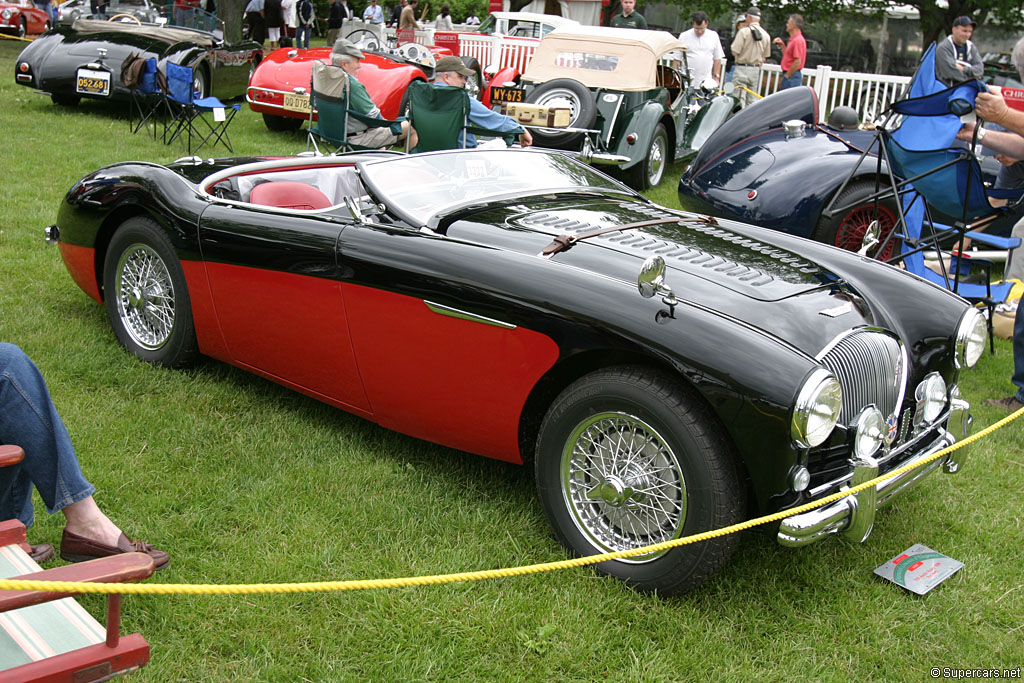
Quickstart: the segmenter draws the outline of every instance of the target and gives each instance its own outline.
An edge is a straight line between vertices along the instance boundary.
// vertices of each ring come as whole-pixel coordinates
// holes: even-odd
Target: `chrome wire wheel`
[[[147,350],[161,349],[168,341],[174,328],[175,318],[175,295],[173,283],[167,266],[155,250],[146,244],[136,243],[125,249],[118,262],[115,277],[115,294],[118,314],[126,332],[135,343]]]
[[[659,184],[663,176],[666,162],[667,162],[667,138],[663,133],[662,129],[658,128],[651,144],[648,155],[647,168],[647,182],[649,187],[654,187]]]
[[[588,417],[574,428],[566,442],[561,457],[561,487],[566,505],[576,526],[594,546],[606,552],[637,548],[678,538],[682,533],[686,515],[686,485],[678,457],[662,436],[641,418],[621,412],[603,412]],[[669,549],[619,561],[631,563],[650,562],[670,551]]]

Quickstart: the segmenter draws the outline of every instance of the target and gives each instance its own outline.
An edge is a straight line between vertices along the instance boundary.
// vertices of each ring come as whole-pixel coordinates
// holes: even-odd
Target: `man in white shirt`
[[[374,24],[383,24],[384,22],[383,10],[378,4],[377,0],[370,0],[370,4],[364,9],[363,16],[363,21]]]
[[[699,86],[709,77],[714,78],[717,84],[721,83],[722,60],[725,56],[719,35],[713,30],[708,29],[708,15],[702,11],[695,11],[691,17],[692,28],[680,34],[679,39],[687,48],[686,57],[692,85]]]

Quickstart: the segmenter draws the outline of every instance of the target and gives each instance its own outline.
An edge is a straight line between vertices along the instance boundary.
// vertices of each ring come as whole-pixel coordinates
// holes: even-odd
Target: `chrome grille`
[[[819,357],[820,361],[835,374],[841,384],[843,397],[839,425],[849,425],[861,410],[869,404],[874,404],[886,418],[895,415],[902,402],[906,384],[907,360],[901,343],[889,334],[867,330],[856,330],[845,334],[832,342]]]

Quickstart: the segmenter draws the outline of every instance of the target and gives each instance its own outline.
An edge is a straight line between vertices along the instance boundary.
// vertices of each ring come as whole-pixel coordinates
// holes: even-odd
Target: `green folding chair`
[[[310,100],[310,116],[307,151],[311,148],[318,154],[322,154],[318,140],[333,154],[344,151],[377,149],[355,144],[348,140],[349,130],[349,119],[357,121],[368,127],[389,127],[392,133],[398,136],[401,132],[401,117],[394,121],[362,115],[348,109],[348,95],[349,91],[348,74],[343,68],[320,61],[315,61],[313,67]]]
[[[406,151],[419,152],[464,148],[466,144],[466,133],[483,136],[503,137],[509,145],[515,136],[505,132],[482,129],[473,126],[469,123],[470,103],[470,96],[467,90],[458,87],[433,85],[424,81],[415,81],[408,86],[408,117],[419,138],[416,148],[409,151],[407,139]]]

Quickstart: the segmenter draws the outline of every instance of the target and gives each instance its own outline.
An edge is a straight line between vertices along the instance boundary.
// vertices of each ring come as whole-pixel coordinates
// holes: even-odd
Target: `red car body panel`
[[[305,50],[282,48],[270,53],[258,66],[251,77],[246,97],[252,110],[260,113],[295,118],[306,118],[305,113],[283,110],[283,93],[290,93],[300,87],[309,92],[312,75],[312,62],[316,60],[330,61],[331,49],[324,47]],[[359,80],[366,88],[368,93],[380,109],[383,117],[392,120],[399,116],[402,98],[409,83],[415,80],[426,80],[427,76],[422,68],[394,61],[384,56],[366,52],[358,76]],[[450,50],[434,49],[435,56],[450,54]]]
[[[99,289],[99,285],[96,278],[95,249],[71,244],[62,241],[58,243],[60,254],[65,265],[74,282],[89,296],[97,302],[103,304]]]
[[[353,345],[362,379],[373,408],[373,420],[382,426],[450,447],[521,464],[518,425],[529,393],[558,359],[558,345],[547,335],[520,327],[509,329],[441,315],[429,309],[421,299],[354,284],[342,285]]]
[[[509,329],[438,315],[419,299],[374,288],[302,275],[210,262],[182,261],[189,291],[198,343],[202,353],[244,368],[273,381],[394,430],[443,445],[514,463],[522,463],[517,425],[530,392],[558,359],[558,346],[549,336],[520,327]],[[290,324],[267,326],[260,310],[274,310],[277,317],[290,318]]]
[[[0,17],[0,32],[7,33],[18,33],[22,17],[26,20],[27,34],[42,34],[46,29],[46,25],[50,18],[46,12],[33,6],[0,2],[0,14],[5,10],[11,10],[10,16],[6,18]]]

